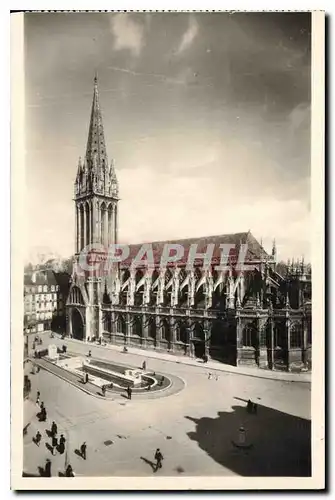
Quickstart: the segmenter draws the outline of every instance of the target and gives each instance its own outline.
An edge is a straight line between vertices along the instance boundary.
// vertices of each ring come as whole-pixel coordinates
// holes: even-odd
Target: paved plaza
[[[30,374],[32,363],[26,363],[26,370],[32,382],[31,401],[25,403],[31,419],[27,434],[24,438],[24,474],[38,475],[38,467],[44,467],[47,458],[51,459],[53,477],[64,473],[65,466],[70,463],[76,476],[146,476],[156,474],[160,476],[197,476],[201,475],[218,476],[240,475],[245,476],[310,476],[310,437],[311,399],[310,384],[306,382],[275,380],[244,375],[229,371],[215,370],[201,363],[188,364],[178,363],[147,356],[145,350],[141,354],[130,351],[124,355],[120,349],[109,349],[68,340],[52,339],[46,333],[43,337],[43,344],[54,343],[58,345],[67,344],[69,351],[84,355],[91,349],[93,357],[128,364],[137,368],[145,360],[149,369],[182,379],[185,386],[175,393],[163,392],[161,397],[133,396],[132,400],[126,399],[123,394],[118,394],[107,400],[83,391],[80,387],[42,369],[36,375]],[[58,434],[63,433],[67,441],[67,452],[63,455],[52,456],[48,446],[51,441],[46,432],[54,419],[58,424]],[[41,424],[34,414],[39,412],[34,400],[39,389],[48,414],[47,422]],[[248,443],[253,444],[249,450],[242,450],[232,445],[238,436],[238,429],[242,424],[245,428]],[[154,474],[153,469],[155,448],[160,448],[164,457],[163,468]],[[246,413],[246,402],[249,398],[258,404],[257,415]],[[85,440],[87,444],[87,460],[83,460],[76,451]],[[39,447],[31,440],[39,428],[43,439]],[[209,371],[214,375],[209,378]]]

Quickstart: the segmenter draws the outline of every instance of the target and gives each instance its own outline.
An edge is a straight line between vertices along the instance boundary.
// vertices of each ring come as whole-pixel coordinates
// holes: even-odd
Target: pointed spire
[[[99,164],[102,159],[106,160],[107,158],[102,117],[99,100],[98,83],[97,74],[95,74],[94,81],[94,89],[89,130],[88,137],[86,153],[86,158],[90,159],[97,156]]]

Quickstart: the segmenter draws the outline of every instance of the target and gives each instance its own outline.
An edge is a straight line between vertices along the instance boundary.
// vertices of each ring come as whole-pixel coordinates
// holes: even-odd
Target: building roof
[[[159,241],[130,245],[130,250],[129,257],[121,263],[121,268],[125,268],[129,267],[131,263],[138,253],[141,248],[144,244],[150,245],[153,251],[154,263],[158,265],[160,261],[165,244],[178,244],[183,246],[184,250],[184,256],[175,264],[181,265],[186,264],[188,257],[191,244],[197,244],[197,253],[204,253],[209,244],[215,244],[212,259],[212,264],[219,264],[221,255],[220,244],[230,244],[235,246],[230,250],[229,257],[230,262],[237,262],[241,244],[247,244],[246,262],[252,262],[269,257],[263,248],[253,235],[249,231],[240,233],[230,234],[175,240]],[[201,265],[203,261],[202,259],[195,260],[195,265]],[[148,258],[144,254],[143,259]]]
[[[24,286],[49,285],[59,285],[60,288],[68,285],[70,278],[68,274],[63,272],[59,273],[52,270],[47,269],[45,270],[39,270],[24,274]]]

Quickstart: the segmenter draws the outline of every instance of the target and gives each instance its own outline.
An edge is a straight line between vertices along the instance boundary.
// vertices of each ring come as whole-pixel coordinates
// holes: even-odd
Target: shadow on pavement
[[[80,450],[79,449],[75,449],[74,452],[78,457],[83,458],[83,456]]]
[[[156,464],[150,460],[146,458],[141,456],[140,458],[146,463],[151,466],[152,469],[155,473],[156,468]]]
[[[233,406],[231,411],[219,412],[217,418],[204,417],[199,419],[188,416],[184,417],[196,424],[195,432],[186,433],[191,440],[198,442],[199,447],[218,463],[229,469],[234,473],[243,476],[272,476],[305,477],[311,476],[311,421],[293,416],[258,404],[258,415],[247,413],[245,406]],[[238,441],[238,430],[243,424],[246,434],[246,443],[253,445],[249,449],[241,449],[234,447],[232,441]]]

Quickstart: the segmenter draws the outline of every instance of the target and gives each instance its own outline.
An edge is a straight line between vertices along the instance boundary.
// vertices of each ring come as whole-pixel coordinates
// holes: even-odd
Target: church
[[[80,255],[88,246],[101,245],[106,249],[118,243],[119,187],[113,161],[108,162],[97,79],[95,78],[89,130],[85,158],[79,160],[75,186],[75,257],[70,289],[66,305],[67,335],[84,342],[95,340],[123,346],[167,352],[173,354],[220,361],[232,365],[245,365],[263,369],[297,371],[311,369],[311,269],[302,261],[289,265],[284,274],[277,271],[275,242],[269,255],[250,232],[237,233],[165,242],[152,242],[154,261],[152,266],[132,266],[132,262],[142,245],[130,245],[130,255],[107,273],[84,273],[79,270]],[[161,266],[160,256],[166,243],[182,245],[186,253],[179,261]],[[200,259],[195,259],[191,269],[187,264],[187,254],[193,244],[197,244],[197,254],[205,253],[209,244],[214,246],[210,264],[205,267]],[[230,245],[232,249],[228,256],[228,271],[220,271],[220,245]],[[239,252],[242,246],[246,248],[245,263],[248,270],[239,270],[237,264]]]

